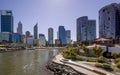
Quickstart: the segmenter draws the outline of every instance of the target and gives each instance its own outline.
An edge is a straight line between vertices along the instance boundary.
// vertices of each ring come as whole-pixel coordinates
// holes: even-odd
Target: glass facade
[[[44,34],[39,34],[40,44],[40,46],[46,46],[46,39]]]
[[[10,43],[11,41],[11,33],[7,32],[0,32],[0,43]]]
[[[49,28],[48,31],[48,43],[49,45],[53,45],[53,28]]]
[[[37,23],[34,27],[34,39],[38,39],[38,28]]]
[[[120,38],[120,4],[115,3],[111,3],[113,4],[110,4],[106,6],[105,6],[99,10],[99,37],[102,38],[111,38],[115,39],[116,38]]]
[[[96,20],[89,20],[87,16],[84,16],[77,19],[77,41],[82,41],[80,42],[85,41],[93,41],[96,37]]]
[[[12,42],[14,43],[18,43],[22,42],[22,36],[20,34],[16,33],[12,33]]]
[[[64,26],[59,26],[59,30],[58,35],[59,33],[59,38],[61,45],[65,45],[66,43],[66,32]]]
[[[9,32],[13,33],[13,27],[12,16],[10,15],[2,15],[1,18],[1,32]]]
[[[12,11],[6,10],[1,10],[0,13],[1,13],[0,16],[0,32],[8,32],[13,33],[13,20]]]
[[[70,30],[66,30],[66,43],[69,44],[71,43],[71,31]]]

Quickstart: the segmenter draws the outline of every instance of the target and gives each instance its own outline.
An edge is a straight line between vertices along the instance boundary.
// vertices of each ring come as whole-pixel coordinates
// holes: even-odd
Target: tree
[[[89,56],[89,50],[86,46],[82,46],[82,50],[85,52],[86,56]]]
[[[92,50],[94,54],[98,57],[102,54],[103,49],[100,47],[95,46],[95,48],[94,46]]]

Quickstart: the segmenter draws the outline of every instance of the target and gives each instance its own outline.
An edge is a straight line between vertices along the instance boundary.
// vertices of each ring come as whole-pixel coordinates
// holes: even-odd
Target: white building
[[[27,37],[26,40],[26,44],[33,46],[34,44],[34,38],[32,37]]]

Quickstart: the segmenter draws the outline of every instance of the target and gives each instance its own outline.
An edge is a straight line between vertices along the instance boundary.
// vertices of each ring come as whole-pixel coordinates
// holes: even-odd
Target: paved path
[[[64,59],[60,53],[59,55],[55,56],[56,57],[52,60],[57,63],[66,65],[71,67],[78,72],[82,73],[86,75],[99,75],[101,74],[95,73],[98,72],[104,73],[102,74],[101,75],[115,75],[111,73],[98,68],[87,65],[84,63],[89,63],[91,62],[78,61],[64,60],[62,59]]]

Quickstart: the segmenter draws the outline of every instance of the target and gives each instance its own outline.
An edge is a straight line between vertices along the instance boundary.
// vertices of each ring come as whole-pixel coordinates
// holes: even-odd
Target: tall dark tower
[[[49,45],[53,45],[53,28],[48,28],[48,43]]]
[[[11,10],[0,10],[0,32],[8,32],[13,33],[13,15]]]
[[[38,39],[38,26],[36,25],[38,25],[37,23],[34,27],[34,39]]]

